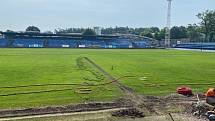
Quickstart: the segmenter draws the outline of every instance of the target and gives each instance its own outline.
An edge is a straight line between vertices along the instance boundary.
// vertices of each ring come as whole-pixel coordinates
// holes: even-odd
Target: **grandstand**
[[[6,47],[7,46],[8,40],[3,38],[2,40],[0,37],[0,47]]]
[[[12,47],[18,47],[31,48],[35,48],[33,47],[37,48],[42,47],[44,46],[43,42],[44,44],[44,40],[40,39],[14,39],[14,41],[12,43]]]
[[[0,38],[0,47],[3,48],[11,47],[12,48],[150,48],[150,38],[127,38],[119,36],[107,35],[92,36],[88,36],[77,34],[56,34],[36,33],[28,33],[8,32],[0,32],[2,34],[2,38]]]
[[[173,47],[178,48],[193,49],[198,49],[211,50],[215,50],[215,43],[184,43],[182,44],[177,44]]]

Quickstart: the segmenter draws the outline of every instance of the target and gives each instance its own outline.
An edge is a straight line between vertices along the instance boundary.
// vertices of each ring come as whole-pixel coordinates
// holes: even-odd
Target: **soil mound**
[[[119,117],[127,117],[136,118],[140,118],[145,117],[144,113],[139,111],[135,108],[130,108],[132,109],[128,109],[117,111],[112,113],[112,116]]]

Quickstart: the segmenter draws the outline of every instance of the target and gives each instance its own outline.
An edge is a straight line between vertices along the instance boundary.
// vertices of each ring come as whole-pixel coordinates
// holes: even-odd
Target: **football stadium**
[[[130,104],[124,104],[127,100],[127,96],[136,100],[140,100],[137,95],[154,96],[163,96],[176,93],[176,88],[185,85],[190,87],[194,93],[200,93],[205,91],[210,86],[215,84],[212,80],[215,78],[214,63],[215,56],[213,52],[188,51],[169,49],[140,49],[141,48],[149,48],[148,40],[127,40],[119,39],[115,36],[109,36],[106,38],[112,38],[98,42],[96,38],[83,39],[83,43],[81,39],[70,39],[50,37],[45,37],[39,38],[31,37],[23,38],[23,35],[16,37],[17,35],[13,33],[14,39],[5,38],[2,40],[8,48],[1,48],[1,54],[0,58],[1,62],[0,75],[1,80],[0,93],[0,109],[2,109],[2,117],[7,117],[11,115],[32,115],[32,111],[28,111],[29,107],[39,114],[53,114],[71,112],[75,109],[51,109],[47,111],[47,109],[37,109],[43,107],[57,107],[58,108],[63,106],[84,104],[100,102],[96,106],[91,109],[78,109],[81,110],[96,110],[93,108],[106,109],[112,109],[124,107],[130,107]],[[102,49],[101,46],[106,47],[120,47],[125,49]],[[138,46],[138,49],[127,49],[123,47]],[[21,109],[27,109],[27,111],[21,111],[17,114],[12,112]],[[160,99],[142,98],[150,101],[162,100]],[[180,97],[177,103],[187,99]],[[4,110],[11,111],[6,116]],[[46,120],[54,120],[52,116]],[[75,48],[69,49],[67,48],[72,46]],[[109,104],[109,102],[114,102],[113,105]],[[69,119],[71,116],[62,118]],[[119,103],[119,98],[123,101]],[[173,109],[177,111],[183,109]],[[161,108],[163,111],[167,108]],[[186,100],[193,100],[189,98]],[[153,111],[148,113],[150,115]],[[157,104],[152,105],[157,106]],[[57,118],[55,119],[62,120]]]
[[[53,31],[41,31],[37,26],[29,26],[25,31],[4,29],[6,31],[0,31],[0,121],[215,121],[215,57],[215,10],[205,10],[197,15],[199,23],[185,25],[180,23],[175,24],[171,27],[171,22],[172,0],[167,0],[167,25],[164,27],[118,27],[87,27],[74,28],[56,29]],[[0,29],[5,28],[11,28],[9,18],[5,15],[6,21],[0,18],[0,22],[5,23],[0,25]],[[38,10],[30,12],[41,15],[46,14]],[[114,11],[116,8],[116,4],[112,4],[114,13],[120,13],[123,11]],[[89,12],[95,12],[91,16],[98,13],[97,9],[90,9]],[[82,4],[87,8],[93,7],[91,3],[86,4]],[[108,11],[100,10],[105,13],[112,12],[109,8]],[[73,14],[77,17],[77,12],[75,9]],[[126,12],[133,11],[126,7]],[[102,1],[101,7],[105,8],[104,3]],[[64,17],[60,18],[54,16],[58,21]],[[211,5],[201,5],[207,8]],[[53,0],[49,4],[56,4]],[[89,23],[92,18],[84,14],[89,18]],[[67,15],[57,13],[65,17]],[[5,2],[5,3],[14,6],[13,4]],[[63,0],[61,4],[68,0]],[[28,24],[24,20],[24,25]],[[145,16],[144,20],[149,19]],[[148,20],[155,23],[152,19]],[[119,16],[122,17],[130,18],[125,16]],[[31,7],[32,3],[28,3]],[[102,18],[98,16],[94,18]],[[25,11],[27,16],[28,11]],[[51,18],[54,17],[46,15]]]
[[[23,33],[5,32],[1,32],[2,36],[2,39],[0,39],[0,47],[24,48],[150,48],[150,41],[154,41],[149,38],[135,38],[130,39],[122,36],[104,35],[96,36],[89,36],[78,34],[71,34],[73,35],[65,34],[56,34],[36,33]]]
[[[82,48],[113,49],[141,49],[152,48],[156,48],[163,47],[164,43],[158,41],[152,38],[144,37],[133,36],[131,37],[121,35],[115,36],[117,35],[92,35],[70,34],[50,34],[44,33],[24,32],[0,32],[0,47],[3,48]],[[171,47],[175,48],[190,49],[198,49],[211,50],[215,50],[215,43],[209,42],[211,43],[201,42],[190,42],[172,41],[171,43]]]

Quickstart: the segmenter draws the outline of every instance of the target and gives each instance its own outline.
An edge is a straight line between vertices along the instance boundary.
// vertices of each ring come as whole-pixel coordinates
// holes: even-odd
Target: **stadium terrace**
[[[23,33],[15,32],[0,32],[1,34],[0,43],[0,47],[3,48],[150,48],[152,47],[150,41],[153,41],[149,38],[143,37],[129,37],[123,36],[107,35],[103,35],[89,36],[78,34],[57,34],[37,33],[27,32]]]

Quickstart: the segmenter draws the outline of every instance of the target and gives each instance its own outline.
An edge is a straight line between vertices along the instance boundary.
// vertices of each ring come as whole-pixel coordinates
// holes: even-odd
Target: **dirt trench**
[[[197,95],[194,95],[189,97],[177,94],[173,94],[166,96],[149,96],[139,95],[132,89],[120,83],[121,81],[115,78],[107,72],[105,70],[90,59],[86,57],[83,58],[96,68],[102,73],[112,82],[119,87],[126,96],[125,97],[128,101],[129,99],[130,104],[132,104],[133,108],[137,109],[139,112],[143,112],[145,114],[143,115],[149,116],[153,115],[160,116],[169,114],[174,113],[182,113],[186,114],[191,115],[199,109],[196,108],[196,104],[198,100],[197,97]],[[205,98],[202,94],[200,97],[200,100],[205,100]]]

